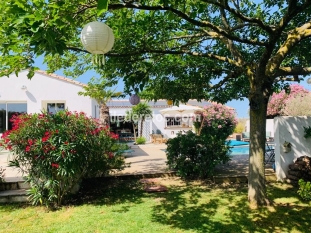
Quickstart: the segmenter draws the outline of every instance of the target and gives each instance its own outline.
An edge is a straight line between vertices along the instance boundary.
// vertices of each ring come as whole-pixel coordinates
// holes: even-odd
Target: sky
[[[246,99],[242,101],[238,100],[234,100],[227,103],[226,104],[226,105],[235,109],[237,114],[238,119],[239,118],[249,118],[248,109],[249,111],[249,103],[248,99]],[[89,79],[94,76],[96,76],[97,75],[93,72],[88,72],[81,76],[76,79],[74,79],[83,83],[88,83]],[[45,64],[43,64],[43,60],[42,58],[38,58],[34,64],[42,70],[46,70],[47,68]],[[306,83],[308,82],[306,81],[309,78],[307,77],[302,81],[299,83],[308,90],[310,91],[311,89],[311,85]],[[118,83],[116,91],[123,91],[123,89],[124,85],[122,80],[120,80],[119,85]],[[61,72],[63,71],[56,71],[55,73],[57,74],[65,77],[65,75]]]

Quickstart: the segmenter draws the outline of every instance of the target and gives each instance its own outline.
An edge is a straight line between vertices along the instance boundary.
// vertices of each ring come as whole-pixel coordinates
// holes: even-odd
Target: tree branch
[[[228,1],[207,0],[201,0],[204,2],[208,3],[213,4],[228,11],[240,19],[245,22],[253,23],[255,24],[270,34],[274,32],[273,31],[272,27],[269,26],[264,24],[264,22],[257,18],[252,18],[248,17],[241,13],[241,11],[239,10],[234,9],[229,6]]]
[[[294,81],[299,82],[301,79],[297,76],[299,75],[296,75],[291,78],[289,77],[279,77],[274,80],[275,83],[281,81],[286,81],[293,82]]]
[[[305,9],[311,6],[311,1],[305,1],[305,3],[300,6],[297,6],[297,0],[289,0],[287,11],[279,22],[278,26],[277,27],[274,31],[278,34],[284,30],[284,29],[292,19],[300,13],[304,11],[305,11]]]
[[[311,21],[308,22],[302,26],[295,29],[289,34],[286,40],[276,53],[275,55],[271,57],[267,64],[265,72],[267,76],[275,76],[276,71],[278,70],[281,63],[291,50],[293,48],[300,42],[305,39],[309,37],[311,37]]]
[[[221,56],[216,55],[211,53],[204,53],[194,52],[186,50],[172,51],[174,50],[159,50],[147,49],[143,49],[141,50],[137,50],[134,52],[128,52],[124,54],[120,54],[112,53],[105,54],[105,56],[116,57],[123,57],[139,55],[146,53],[163,54],[179,54],[181,55],[186,54],[192,56],[202,57],[206,57],[217,60],[222,62],[226,62],[237,67],[242,67],[242,64],[238,63],[238,62],[227,57]]]
[[[274,77],[276,78],[278,77],[285,76],[289,76],[294,75],[292,76],[301,75],[306,75],[311,74],[311,67],[280,67],[278,71],[276,73]]]
[[[234,41],[254,45],[263,46],[267,45],[263,42],[260,42],[256,40],[254,40],[242,39],[229,33],[221,28],[207,21],[199,21],[192,18],[186,14],[172,7],[168,6],[150,6],[144,5],[137,3],[111,3],[108,7],[109,10],[116,10],[126,8],[132,9],[147,10],[154,10],[170,11],[172,12],[181,18],[187,21],[193,25],[200,27],[204,27],[212,29],[214,34],[216,33]],[[211,1],[216,5],[224,7],[222,5],[216,4],[217,2],[215,1]],[[253,22],[253,23],[257,21],[256,20]]]
[[[241,64],[244,63],[241,53],[237,50],[232,40],[228,39],[224,39],[222,40],[226,45],[227,43],[227,48],[228,48],[232,55],[237,61],[237,62]],[[223,24],[225,28],[229,31],[231,31],[231,28],[227,20],[225,10],[222,8],[220,8],[220,11]]]

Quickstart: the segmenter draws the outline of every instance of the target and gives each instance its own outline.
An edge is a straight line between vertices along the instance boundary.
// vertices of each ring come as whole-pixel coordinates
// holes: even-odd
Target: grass
[[[247,200],[247,184],[223,185],[208,184],[201,182],[184,182],[177,178],[159,178],[160,183],[168,187],[169,191],[165,193],[147,193],[143,191],[143,184],[135,179],[128,180],[114,179],[107,181],[97,180],[85,183],[79,195],[74,196],[60,209],[56,211],[50,211],[43,207],[35,207],[23,204],[10,204],[0,205],[0,232],[25,232],[29,233],[42,232],[73,232],[77,233],[81,232],[138,233],[166,232],[170,233],[185,232],[238,232],[309,232],[311,225],[310,219],[311,213],[311,203],[301,202],[296,193],[297,189],[291,185],[278,183],[268,184],[268,196],[275,202],[272,206],[256,209],[249,208]]]

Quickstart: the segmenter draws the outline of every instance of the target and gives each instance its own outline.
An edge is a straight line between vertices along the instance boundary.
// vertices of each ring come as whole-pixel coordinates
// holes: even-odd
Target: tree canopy
[[[114,82],[124,79],[126,93],[145,91],[145,96],[151,99],[165,98],[185,102],[191,98],[199,100],[206,99],[224,103],[232,99],[247,97],[250,103],[251,137],[249,183],[249,200],[256,205],[265,203],[265,189],[263,160],[265,147],[265,123],[268,100],[273,91],[285,85],[284,81],[299,81],[301,77],[311,73],[309,52],[311,48],[311,0],[284,0],[280,1],[262,0],[255,1],[247,0],[139,0],[69,0],[60,1],[56,0],[8,0],[0,6],[2,12],[0,28],[2,32],[0,54],[0,76],[7,75],[28,68],[31,76],[35,68],[33,64],[36,56],[43,55],[50,71],[64,68],[66,75],[79,76],[90,68]],[[84,50],[79,40],[79,35],[84,25],[91,21],[102,21],[112,28],[115,36],[115,46],[106,56],[106,63],[104,67],[94,67],[91,63],[91,55]]]

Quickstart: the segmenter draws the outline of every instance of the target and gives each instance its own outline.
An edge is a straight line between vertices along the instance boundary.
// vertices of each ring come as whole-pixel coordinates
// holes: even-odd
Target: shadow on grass
[[[152,221],[158,223],[183,231],[190,230],[197,232],[308,232],[311,227],[309,217],[311,214],[311,205],[301,202],[298,198],[297,193],[297,187],[293,187],[288,185],[277,184],[267,185],[267,190],[269,198],[274,201],[274,205],[267,207],[263,207],[255,210],[250,208],[247,200],[247,184],[237,184],[224,187],[220,185],[210,184],[194,184],[190,182],[186,182],[181,185],[169,184],[169,191],[164,193],[154,193],[150,194],[143,191],[143,186],[138,179],[127,179],[113,178],[108,180],[98,179],[94,179],[83,184],[81,192],[73,198],[66,204],[81,205],[79,204],[106,205],[125,204],[117,212],[127,212],[135,204],[143,203],[145,198],[150,198],[157,200],[151,210],[141,210],[144,211],[151,211]]]
[[[309,219],[311,212],[311,206],[302,203],[294,197],[296,196],[296,189],[284,189],[276,187],[268,187],[271,198],[278,200],[278,196],[284,198],[276,202],[274,206],[261,208],[254,210],[249,208],[247,200],[247,186],[237,187],[217,188],[213,189],[200,186],[187,185],[183,187],[171,187],[170,192],[163,194],[157,194],[162,196],[161,202],[153,208],[153,221],[184,230],[193,230],[196,232],[293,232],[308,232],[311,227]]]
[[[124,179],[116,177],[111,177],[109,178],[98,178],[88,179],[83,182],[80,190],[77,194],[70,196],[67,200],[65,204],[68,205],[79,205],[83,204],[104,205],[111,205],[125,203],[127,202],[137,204],[142,203],[141,199],[146,195],[142,188],[142,184],[136,179]],[[123,210],[126,211],[126,208]]]

